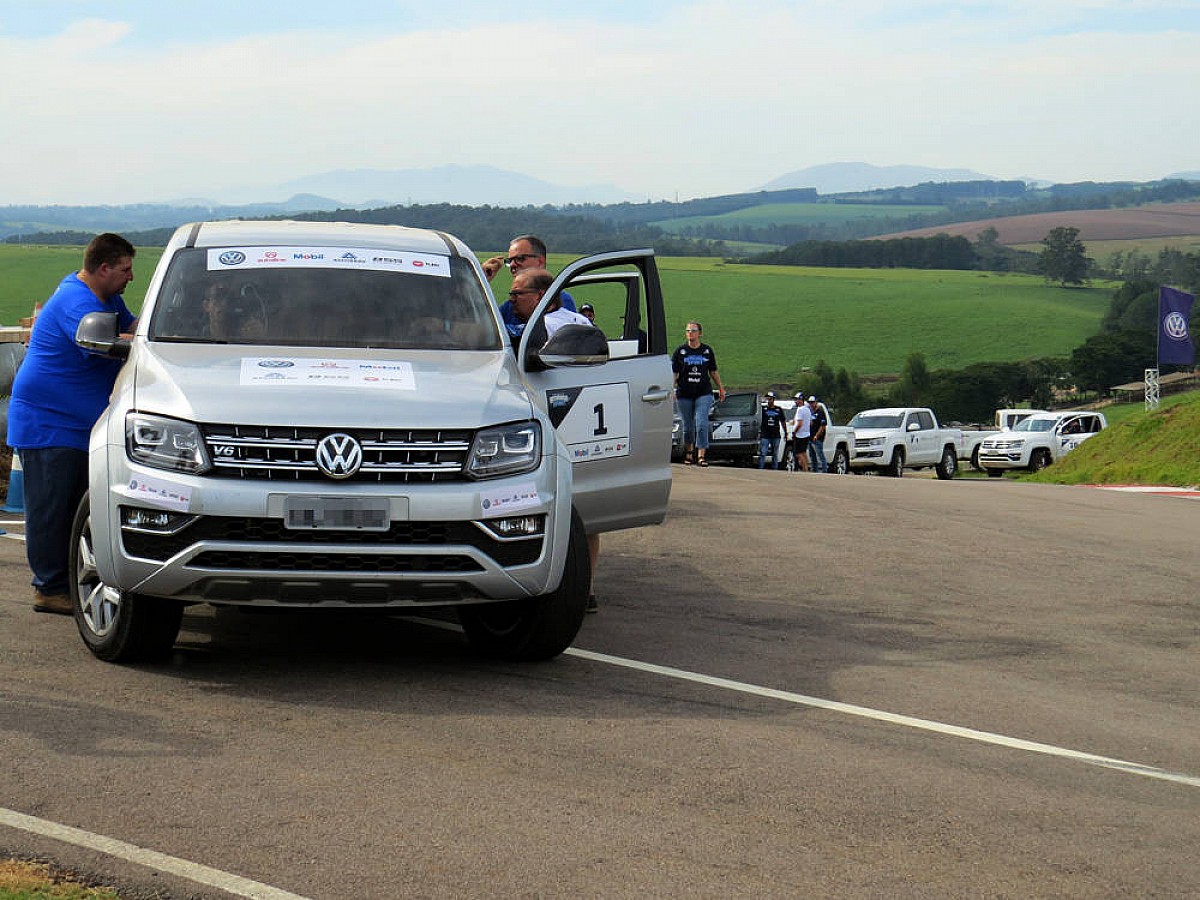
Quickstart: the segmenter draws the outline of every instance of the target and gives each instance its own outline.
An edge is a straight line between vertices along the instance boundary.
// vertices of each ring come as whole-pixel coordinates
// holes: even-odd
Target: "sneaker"
[[[73,605],[68,594],[59,594],[47,595],[34,590],[34,610],[38,612],[73,616]]]
[[[598,613],[598,602],[595,593],[590,593],[588,597],[585,609],[585,613]]]

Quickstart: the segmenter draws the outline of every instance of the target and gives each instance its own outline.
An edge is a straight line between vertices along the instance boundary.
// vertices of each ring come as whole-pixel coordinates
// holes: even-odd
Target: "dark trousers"
[[[27,561],[33,573],[32,585],[44,595],[67,594],[70,576],[68,561],[71,527],[78,505],[88,486],[88,455],[86,451],[61,447],[19,450],[23,475]]]

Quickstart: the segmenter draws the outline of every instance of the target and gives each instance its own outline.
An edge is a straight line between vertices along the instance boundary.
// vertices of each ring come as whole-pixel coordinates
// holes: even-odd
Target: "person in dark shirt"
[[[811,471],[821,473],[827,473],[829,468],[823,447],[823,443],[828,423],[825,412],[815,396],[810,395],[807,399],[807,404],[811,412],[810,439],[808,445],[808,452]]]
[[[760,450],[758,468],[763,469],[768,459],[772,469],[778,470],[778,448],[781,437],[786,431],[786,420],[783,409],[776,405],[776,395],[774,391],[768,391],[766,395],[766,405],[762,408],[760,426]]]

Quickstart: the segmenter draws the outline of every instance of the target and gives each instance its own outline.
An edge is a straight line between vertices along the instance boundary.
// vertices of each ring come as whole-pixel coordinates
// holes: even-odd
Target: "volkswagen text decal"
[[[334,433],[321,438],[316,447],[316,463],[320,471],[328,477],[339,480],[351,477],[359,470],[363,461],[363,452],[360,444],[353,436],[342,433]]]

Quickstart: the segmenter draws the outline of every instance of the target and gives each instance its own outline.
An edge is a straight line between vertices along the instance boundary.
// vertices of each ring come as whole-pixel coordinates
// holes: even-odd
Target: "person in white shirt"
[[[794,398],[796,402],[795,414],[792,424],[792,443],[793,453],[797,466],[804,471],[809,471],[808,448],[811,432],[812,412],[809,406],[804,400],[803,393],[797,393]]]
[[[527,324],[530,316],[554,280],[553,276],[545,269],[525,269],[518,272],[514,277],[512,288],[508,295],[513,305],[513,310],[520,323]],[[593,326],[592,321],[583,315],[563,308],[560,299],[556,297],[552,301],[547,311],[542,318],[549,339],[564,324],[577,324]]]

